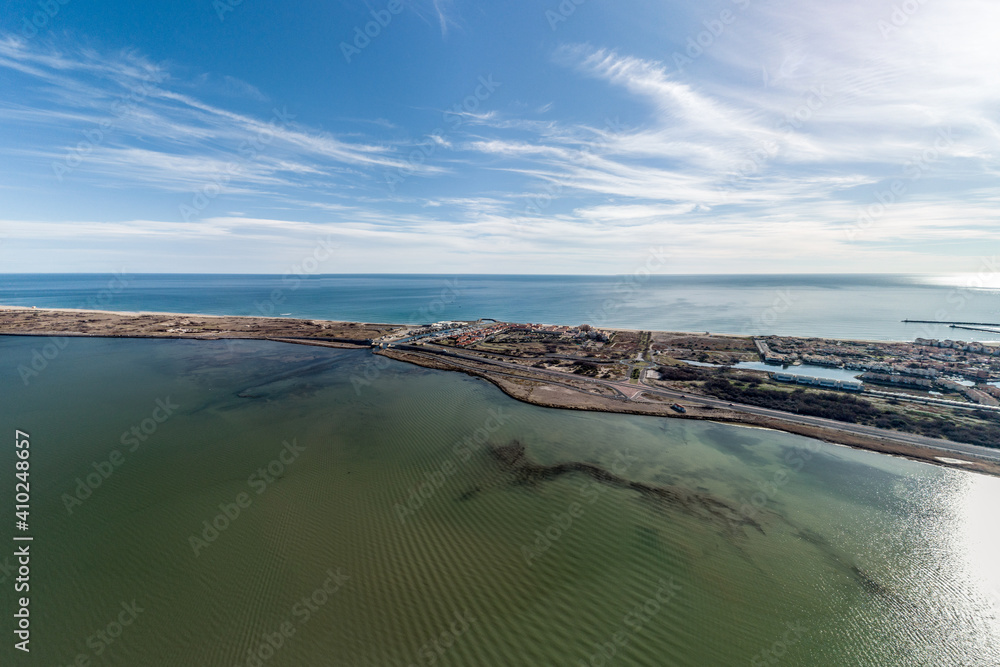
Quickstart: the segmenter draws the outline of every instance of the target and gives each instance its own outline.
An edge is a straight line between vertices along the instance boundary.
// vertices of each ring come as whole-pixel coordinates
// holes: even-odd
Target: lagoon
[[[115,340],[75,339],[27,386],[11,386],[0,409],[2,423],[31,433],[35,555],[32,580],[38,661],[67,665],[79,654],[118,665],[245,665],[263,651],[270,665],[580,665],[613,650],[620,664],[745,664],[781,652],[782,664],[983,665],[1000,663],[1000,580],[994,510],[1000,500],[1000,480],[828,444],[785,433],[702,422],[546,409],[516,402],[482,380],[372,357],[369,352],[293,346],[264,341]],[[637,486],[608,483],[581,470],[532,476],[491,453],[518,442],[534,470],[574,463],[605,469]],[[0,337],[0,371],[10,378],[42,339]],[[142,610],[111,644],[92,638],[133,601]],[[95,473],[102,479],[80,500],[76,491]],[[122,442],[134,426],[145,436],[137,447]],[[157,401],[179,407],[156,423]],[[103,475],[114,451],[122,462]]]

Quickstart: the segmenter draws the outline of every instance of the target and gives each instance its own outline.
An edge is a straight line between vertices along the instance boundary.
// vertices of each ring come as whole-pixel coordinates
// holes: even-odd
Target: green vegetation
[[[694,366],[660,366],[657,370],[662,380],[687,381],[695,381],[704,379],[709,375]]]
[[[652,341],[652,337],[651,332],[647,331],[643,331],[640,335],[639,343],[638,344],[638,348],[641,352],[646,353],[649,349]]]
[[[1000,420],[996,414],[983,411],[974,413],[986,423],[959,424],[945,418],[923,419],[893,411],[881,410],[869,401],[845,393],[797,389],[790,391],[764,388],[753,384],[739,384],[721,377],[713,377],[704,383],[702,388],[705,393],[725,400],[805,415],[827,418],[849,423],[854,423],[996,448],[1000,446]]]

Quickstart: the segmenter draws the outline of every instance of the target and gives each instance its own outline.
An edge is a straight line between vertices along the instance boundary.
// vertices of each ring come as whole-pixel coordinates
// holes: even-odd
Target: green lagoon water
[[[16,371],[46,339],[0,337],[1,425],[12,437],[15,427],[31,433],[32,653],[18,656],[12,646],[12,576],[4,576],[2,664],[70,665],[81,654],[95,665],[928,665],[1000,665],[1000,545],[996,531],[1000,480],[834,446],[788,434],[700,422],[554,410],[517,403],[483,380],[383,360],[370,354],[273,343],[74,339],[25,387]],[[539,467],[578,462],[613,471],[619,482],[578,471],[525,480],[487,451],[515,441]],[[118,450],[120,464],[85,500],[66,508],[77,484]],[[180,406],[139,445],[121,443],[122,434],[152,418],[157,399]],[[13,490],[2,484],[3,538],[9,545]],[[223,529],[196,550],[191,541],[213,520]],[[216,517],[242,494],[249,504],[231,521]],[[128,627],[115,626],[123,606],[141,607]],[[13,479],[13,447],[4,447],[3,476]],[[645,494],[621,479],[663,491]],[[253,477],[270,465],[274,478]]]

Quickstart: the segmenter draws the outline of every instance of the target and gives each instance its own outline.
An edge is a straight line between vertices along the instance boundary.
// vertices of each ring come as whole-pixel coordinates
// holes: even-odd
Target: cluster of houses
[[[777,381],[849,391],[863,391],[863,382],[910,387],[926,390],[934,389],[935,387],[959,393],[977,404],[992,406],[1000,405],[1000,387],[989,385],[971,387],[943,378],[932,379],[910,376],[867,372],[863,374],[859,380],[843,380],[817,377],[780,372],[770,373],[771,378]]]
[[[976,388],[980,390],[995,398],[1000,399],[1000,387],[992,385],[982,385]]]
[[[940,340],[933,339],[915,338],[915,345],[959,350],[961,351],[996,356],[1000,356],[1000,346],[989,346],[974,342],[968,343],[964,341]]]
[[[935,383],[932,379],[917,377],[906,375],[870,372],[865,372],[861,377],[862,381],[883,384],[897,385],[915,387],[923,389],[929,389],[933,388]]]
[[[464,347],[481,341],[489,337],[506,331],[510,329],[510,325],[503,323],[499,323],[486,327],[474,328],[461,332],[456,338],[456,344],[460,347]]]
[[[892,373],[894,369],[891,364],[880,362],[858,361],[852,361],[844,364],[844,368],[851,370],[855,370],[868,371],[878,373]]]
[[[503,333],[511,332],[544,333],[575,336],[573,337],[607,340],[607,336],[589,327],[580,328],[561,325],[552,325],[529,323],[522,324],[518,323],[497,323],[491,326],[471,329],[462,332],[456,339],[457,346],[464,347],[482,341],[492,336]]]
[[[755,338],[754,342],[765,362],[787,364],[798,360],[811,365],[839,367],[863,372],[859,381],[843,381],[786,373],[772,373],[771,378],[780,381],[860,392],[864,382],[905,387],[927,391],[936,389],[960,394],[977,404],[991,406],[1000,405],[1000,387],[982,383],[997,377],[1000,366],[1000,347],[962,341],[918,339],[913,343],[869,343],[864,350],[858,345],[838,343],[837,347],[811,345],[809,341],[792,341],[789,346],[781,339],[760,340]],[[980,383],[975,387],[948,377],[960,376]],[[866,355],[878,356],[882,360],[864,359]]]
[[[942,340],[944,341],[917,338],[915,344],[922,347],[936,348],[934,352],[929,352],[926,359],[921,363],[926,367],[938,369],[947,373],[960,375],[973,380],[987,380],[997,375],[995,371],[1000,367],[1000,360],[991,359],[991,357],[1000,357],[1000,346],[991,346],[961,341]],[[964,353],[966,357],[960,361],[955,360],[957,356]],[[980,355],[971,359],[967,355]]]
[[[1000,402],[1000,388],[989,385],[968,386],[947,378],[937,377],[933,379],[908,375],[875,373],[867,372],[861,376],[862,381],[881,384],[912,387],[925,390],[939,389],[961,394],[971,401],[980,405],[997,406]]]
[[[845,364],[845,368],[866,371],[870,374],[896,375],[909,376],[918,378],[929,379],[937,378],[941,373],[940,369],[915,366],[911,366],[900,364],[889,364],[876,362],[872,363],[865,363],[854,362]]]
[[[827,355],[817,355],[804,354],[800,357],[804,363],[806,363],[823,366],[839,367],[843,364],[839,357]]]
[[[768,342],[760,339],[754,338],[754,342],[762,359],[769,364],[784,364],[788,363],[788,357],[783,354],[777,353],[771,350]]]
[[[936,378],[940,375],[941,371],[936,368],[914,367],[902,365],[893,365],[893,371],[899,374],[927,378]]]
[[[972,402],[982,405],[995,406],[1000,405],[1000,401],[986,389],[998,389],[989,385],[981,385],[973,387],[968,386],[949,380],[942,378],[938,378],[935,383],[940,387],[963,395]]]
[[[827,378],[823,378],[779,372],[771,373],[771,378],[777,381],[785,382],[851,391],[862,391],[863,387],[863,383],[856,380],[847,380]]]

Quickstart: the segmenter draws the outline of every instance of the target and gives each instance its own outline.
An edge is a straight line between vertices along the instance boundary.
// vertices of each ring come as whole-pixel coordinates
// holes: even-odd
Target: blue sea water
[[[1000,323],[1000,282],[993,276],[970,274],[946,275],[733,275],[583,276],[409,275],[319,275],[309,276],[186,274],[138,274],[118,276],[89,274],[8,274],[0,276],[0,305],[212,314],[277,316],[371,322],[418,323],[450,319],[494,318],[509,321],[664,330],[762,335],[769,334],[881,340],[910,340],[921,337],[990,341],[1000,339],[1000,334],[951,329],[946,326],[902,323],[903,318]]]

